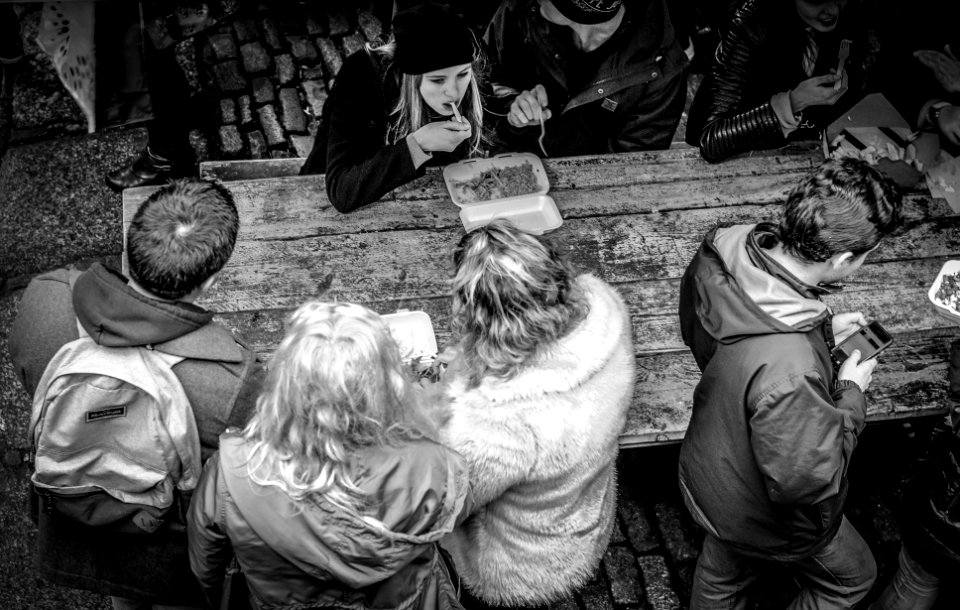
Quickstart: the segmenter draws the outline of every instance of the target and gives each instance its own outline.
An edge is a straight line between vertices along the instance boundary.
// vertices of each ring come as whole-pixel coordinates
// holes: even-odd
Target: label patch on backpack
[[[85,421],[88,423],[106,419],[110,419],[120,417],[125,417],[127,413],[127,406],[119,406],[100,410],[86,412]]]

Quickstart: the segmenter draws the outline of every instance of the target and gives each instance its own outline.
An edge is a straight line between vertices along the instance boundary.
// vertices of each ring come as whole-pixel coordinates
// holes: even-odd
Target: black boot
[[[147,145],[136,160],[126,166],[108,173],[105,178],[108,186],[115,191],[119,192],[127,188],[166,184],[173,175],[173,161],[154,154]]]

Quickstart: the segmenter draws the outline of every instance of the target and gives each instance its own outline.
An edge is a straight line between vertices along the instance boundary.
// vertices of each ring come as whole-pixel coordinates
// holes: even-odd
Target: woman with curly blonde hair
[[[231,555],[244,573],[253,607],[346,607],[361,603],[367,607],[458,607],[449,568],[435,543],[451,531],[469,503],[466,470],[459,456],[429,439],[432,427],[421,417],[396,345],[378,314],[358,305],[311,302],[294,311],[286,334],[270,366],[256,412],[242,433],[230,430],[220,437],[220,452],[208,461],[192,502],[188,522],[191,565],[209,601],[217,608]]]
[[[634,384],[634,358],[630,320],[624,303],[614,288],[590,274],[577,276],[554,245],[517,229],[509,221],[498,220],[465,236],[455,251],[456,273],[453,284],[455,350],[437,393],[441,440],[464,457],[469,466],[475,511],[445,542],[469,592],[491,605],[543,605],[568,594],[593,576],[607,545],[614,523],[616,499],[615,458]]]

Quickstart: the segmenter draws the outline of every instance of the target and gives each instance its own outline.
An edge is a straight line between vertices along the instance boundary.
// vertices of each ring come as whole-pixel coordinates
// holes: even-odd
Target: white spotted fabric
[[[93,34],[94,30],[94,2],[52,2],[44,4],[37,39],[38,43],[42,50],[50,56],[61,80],[67,90],[76,101],[86,116],[88,131],[92,134],[96,128],[95,111],[95,67]]]

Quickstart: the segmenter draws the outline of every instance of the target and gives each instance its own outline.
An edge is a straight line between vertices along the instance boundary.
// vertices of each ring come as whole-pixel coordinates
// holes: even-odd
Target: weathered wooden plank
[[[871,421],[908,417],[945,412],[946,372],[949,343],[960,335],[960,329],[950,324],[942,327],[921,331],[899,331],[893,328],[894,343],[882,357],[869,393],[869,417]],[[689,421],[693,391],[699,379],[699,370],[686,347],[679,346],[671,351],[653,352],[637,349],[637,379],[633,402],[621,440],[621,446],[639,446],[681,439]],[[289,311],[270,310],[257,312],[231,313],[218,318],[235,331],[254,339],[254,346],[267,358],[283,335],[283,320]],[[448,315],[444,309],[449,303],[434,299],[424,304],[403,303],[408,306],[421,307],[432,315],[440,344],[450,343],[450,334],[446,327]],[[385,313],[393,312],[392,303],[369,303],[375,310]]]
[[[960,335],[960,329],[950,328],[895,334],[895,342],[881,358],[868,393],[868,422],[946,413],[947,366],[950,343]],[[699,370],[689,353],[676,353],[653,354],[637,357],[638,375],[633,405],[629,412],[627,423],[620,439],[621,446],[632,447],[682,440],[691,415],[693,391],[699,379]]]
[[[305,156],[295,158],[239,160],[233,161],[221,160],[201,162],[199,168],[200,177],[206,179],[214,179],[224,182],[240,180],[251,180],[288,177],[298,175],[301,168],[306,160]]]
[[[451,251],[463,233],[454,229],[431,231],[401,231],[262,241],[241,238],[233,257],[208,301],[217,310],[242,310],[292,306],[308,297],[365,302],[388,296],[399,299],[446,295],[448,277],[452,277]],[[586,218],[562,226],[553,236],[569,253],[576,267],[596,274],[611,282],[680,278],[705,233],[719,220],[715,210],[687,210],[678,212],[626,216]],[[915,197],[906,208],[910,226],[895,238],[885,240],[869,260],[877,262],[926,257],[942,259],[960,251],[960,216],[945,216],[952,213],[943,201]],[[722,220],[747,223],[774,210],[771,206],[747,205],[730,207]]]
[[[767,153],[718,165],[707,164],[689,150],[567,158],[547,161],[546,167],[552,183],[551,193],[566,220],[585,216],[640,213],[661,210],[734,205],[746,202],[764,203],[782,200],[784,195],[818,160],[812,148],[786,150],[783,154]],[[387,195],[382,202],[345,215],[334,210],[326,198],[322,176],[289,177],[282,179],[235,181],[227,185],[235,196],[245,227],[254,228],[258,238],[269,239],[415,228],[459,228],[458,208],[451,203],[439,172],[434,170],[423,177]],[[124,194],[124,219],[130,218],[137,207],[155,188],[128,189]]]
[[[611,168],[619,165],[642,166],[652,168],[646,172],[652,176],[665,174],[676,175],[676,165],[686,166],[693,162],[702,163],[697,149],[677,142],[667,151],[627,153],[598,156],[580,156],[542,159],[547,170],[563,173],[582,167],[590,168],[605,174]],[[224,181],[247,180],[286,177],[297,175],[306,158],[250,160],[217,160],[200,163],[200,173],[202,177]],[[820,149],[814,144],[798,143],[777,151],[761,152],[741,156],[721,164],[708,165],[717,176],[743,175],[755,170],[755,162],[758,157],[776,157],[786,164],[793,163],[799,166],[809,166],[821,160]]]
[[[921,259],[909,261],[866,264],[838,295],[830,295],[825,299],[836,312],[861,311],[870,319],[879,319],[893,334],[925,329],[950,328],[951,323],[937,315],[927,300],[926,292],[941,263],[936,259]],[[372,293],[367,300],[334,298],[327,294],[306,296],[281,306],[264,306],[252,307],[245,311],[234,308],[211,307],[220,312],[225,323],[242,334],[256,351],[265,355],[272,354],[282,337],[282,322],[292,309],[310,298],[359,302],[381,313],[389,313],[399,308],[422,309],[430,315],[441,347],[449,341],[450,302],[445,292],[422,297],[383,299],[384,294],[394,295],[398,292]],[[679,280],[673,279],[620,282],[614,284],[626,303],[631,315],[634,346],[638,355],[662,352],[680,352],[687,351],[681,340],[677,315]]]

